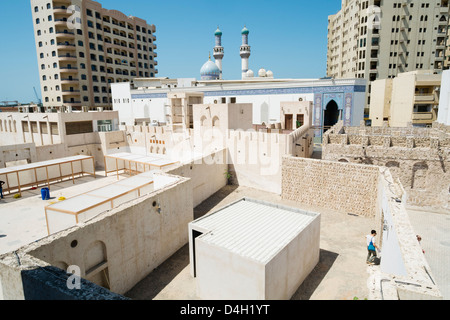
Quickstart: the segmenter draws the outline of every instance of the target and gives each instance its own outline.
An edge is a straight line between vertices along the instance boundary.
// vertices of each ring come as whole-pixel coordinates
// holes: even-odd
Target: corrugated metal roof
[[[212,214],[199,219],[195,221],[191,224],[195,231],[197,227],[202,230],[208,230],[209,232],[202,235],[199,239],[209,244],[219,246],[242,256],[264,263],[266,263],[283,248],[320,214],[303,211],[299,209],[286,207],[246,198],[229,205]]]

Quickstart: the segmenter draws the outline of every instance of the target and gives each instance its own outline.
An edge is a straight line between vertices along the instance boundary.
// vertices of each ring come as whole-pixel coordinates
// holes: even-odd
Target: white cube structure
[[[244,198],[208,215],[189,223],[189,232],[191,275],[196,278],[197,294],[201,299],[210,300],[289,300],[319,261],[320,249],[320,214],[252,199]]]

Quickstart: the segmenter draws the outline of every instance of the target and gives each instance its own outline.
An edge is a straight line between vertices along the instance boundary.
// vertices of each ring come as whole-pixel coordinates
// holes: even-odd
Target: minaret
[[[222,46],[221,40],[222,36],[222,33],[218,27],[215,33],[215,41],[214,54],[215,62],[220,71],[220,79],[222,79],[222,62],[224,55],[224,49]]]
[[[248,44],[248,39],[249,31],[245,26],[241,33],[242,35],[242,45],[240,48],[240,54],[242,61],[242,79],[246,78],[246,74],[249,69],[249,63],[248,61],[251,54],[251,48]]]

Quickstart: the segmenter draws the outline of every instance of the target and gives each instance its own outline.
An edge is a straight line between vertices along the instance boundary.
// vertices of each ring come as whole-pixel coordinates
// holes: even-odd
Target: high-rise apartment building
[[[155,26],[147,24],[145,20],[127,15],[115,10],[109,10],[102,8],[101,4],[90,0],[31,0],[31,5],[34,28],[42,96],[43,107],[69,107],[73,109],[80,109],[84,106],[91,108],[112,108],[112,100],[110,84],[118,82],[127,82],[136,77],[155,77],[157,73]]]
[[[447,66],[448,62],[446,56],[448,32],[449,0],[342,0],[342,8],[337,14],[329,16],[327,76],[335,78],[364,78],[370,81],[392,78],[401,73],[418,70],[433,70],[438,74]],[[370,84],[369,86],[368,104],[370,102]]]

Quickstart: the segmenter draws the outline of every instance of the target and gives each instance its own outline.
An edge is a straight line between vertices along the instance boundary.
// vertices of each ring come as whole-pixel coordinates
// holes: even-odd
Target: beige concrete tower
[[[334,78],[364,78],[370,81],[392,78],[401,73],[417,70],[432,70],[436,73],[440,73],[444,68],[445,53],[447,46],[447,32],[449,12],[449,0],[432,1],[428,0],[407,0],[391,1],[369,0],[365,1],[355,0],[343,0],[341,10],[336,14],[329,17],[327,75]],[[366,103],[370,104],[370,94]]]
[[[116,10],[109,10],[102,8],[101,4],[90,0],[31,0],[31,4],[43,103],[45,107],[66,107],[74,109],[79,109],[83,106],[94,108],[102,107],[107,109],[112,107],[112,101],[110,83],[131,81],[134,77],[154,77],[158,74],[155,48],[155,26],[147,24],[145,20],[126,15]]]

